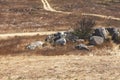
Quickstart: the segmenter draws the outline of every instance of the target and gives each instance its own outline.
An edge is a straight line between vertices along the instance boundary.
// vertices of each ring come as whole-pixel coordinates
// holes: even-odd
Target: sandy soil
[[[47,57],[43,56],[12,56],[14,57],[8,56],[4,56],[6,57],[0,56],[0,80],[120,80],[120,57],[114,56],[75,56],[69,55],[71,56],[51,56]]]

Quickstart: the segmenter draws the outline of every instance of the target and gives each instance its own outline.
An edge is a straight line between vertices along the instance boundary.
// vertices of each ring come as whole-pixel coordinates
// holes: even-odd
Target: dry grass
[[[90,1],[82,0],[75,0],[77,1],[71,0],[63,0],[65,1],[57,0],[48,0],[53,8],[57,9],[55,10],[69,11],[73,12],[73,13],[69,15],[56,13],[50,12],[43,10],[43,5],[40,0],[28,1],[29,0],[16,1],[18,0],[11,1],[5,0],[7,1],[0,1],[0,7],[1,11],[0,16],[0,33],[18,32],[30,32],[37,31],[60,30],[65,30],[70,28],[72,24],[73,26],[77,20],[78,21],[81,17],[81,12],[86,13],[95,13],[103,15],[111,16],[120,17],[119,11],[120,5],[119,7],[119,3],[115,3],[108,5],[110,6],[105,6],[97,3],[98,0],[88,0]],[[116,26],[116,27],[120,25],[119,21],[109,20],[99,18],[95,17],[92,17],[97,20],[97,24],[99,25],[99,24],[103,26],[111,26]],[[108,24],[106,25],[106,21]]]
[[[0,56],[0,80],[119,80],[120,78],[120,60],[119,62],[120,57],[111,56],[104,56],[100,57],[96,56],[92,57],[93,56],[75,56],[69,55],[71,56],[51,56],[47,57],[43,56],[6,56]]]
[[[29,43],[37,41],[44,41],[46,36],[42,36],[36,35],[37,36],[27,37],[17,37],[6,40],[0,40],[0,55],[14,55],[12,56],[19,55],[36,55],[51,56],[66,55],[102,55],[100,56],[109,55],[116,55],[116,53],[117,51],[119,55],[119,47],[115,48],[116,46],[120,46],[112,42],[106,42],[102,45],[96,47],[92,47],[91,46],[90,51],[85,51],[77,50],[75,49],[75,45],[77,45],[80,43],[76,43],[68,42],[66,46],[53,46],[49,44],[46,44],[48,45],[42,48],[38,48],[35,50],[30,50],[26,49],[26,47]]]
[[[112,43],[107,43],[101,46],[96,47],[92,48],[90,52],[75,50],[74,45],[78,44],[76,43],[68,43],[68,45],[64,46],[59,46],[53,47],[51,46],[40,49],[36,49],[35,51],[30,51],[25,49],[25,47],[28,43],[40,40],[44,41],[45,37],[46,36],[42,36],[36,35],[38,36],[28,37],[17,37],[6,40],[0,40],[0,80],[119,80],[120,78],[120,60],[120,56],[119,58],[120,52],[120,46]],[[120,3],[113,3],[108,2],[106,3],[110,3],[106,5],[98,3],[99,0],[66,0],[48,0],[55,10],[70,11],[74,13],[69,15],[64,14],[60,14],[56,13],[48,12],[44,10],[40,0],[20,0],[22,1],[14,0],[1,0],[0,3],[0,33],[19,32],[26,32],[52,30],[65,30],[72,27],[70,25],[74,25],[76,21],[77,21],[81,18],[80,14],[82,13],[80,12],[93,13],[102,14],[110,16],[120,17],[120,11],[119,13]],[[120,25],[119,21],[112,20],[108,20],[95,17],[91,17],[93,18],[97,21],[97,25],[104,26],[116,26],[116,27]],[[107,0],[102,0],[105,1]]]

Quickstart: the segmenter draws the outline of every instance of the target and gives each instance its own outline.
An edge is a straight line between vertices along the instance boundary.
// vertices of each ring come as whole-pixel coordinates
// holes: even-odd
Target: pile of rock
[[[118,28],[107,28],[101,27],[103,28],[98,28],[94,29],[92,34],[91,35],[90,40],[89,38],[89,43],[93,45],[99,45],[103,43],[104,43],[104,41],[110,38],[115,42],[118,42],[119,40],[120,35],[119,30]]]
[[[82,42],[86,41],[83,39],[79,39],[79,36],[74,35],[73,32],[68,32],[70,31],[66,32],[60,32],[50,35],[46,37],[45,42],[44,42],[38,41],[32,43],[28,45],[27,44],[27,49],[33,50],[37,48],[38,47],[42,47],[44,44],[46,42],[52,44],[53,45],[59,45],[63,46],[67,44],[67,42],[78,42],[79,40],[80,44],[76,45],[75,48],[79,50],[85,50],[89,51],[89,47],[90,46],[93,45],[93,46],[97,45],[101,45],[102,44],[106,41],[107,41],[107,39],[111,38],[111,41],[112,39],[115,43],[116,42],[120,41],[120,36],[119,29],[117,28],[107,28],[101,27],[103,28],[99,28],[93,29],[93,33],[91,33],[91,35],[88,40],[89,41],[89,45],[88,47],[87,45],[82,43]]]
[[[47,42],[51,43],[55,45],[66,45],[67,42],[70,41],[74,42],[79,38],[71,33],[73,32],[58,32],[58,33],[51,35],[50,35],[44,40]]]
[[[66,41],[67,42],[65,38],[66,36],[65,32],[58,32],[58,33],[50,35],[45,39],[45,41],[55,45],[55,44],[62,45],[66,45]]]

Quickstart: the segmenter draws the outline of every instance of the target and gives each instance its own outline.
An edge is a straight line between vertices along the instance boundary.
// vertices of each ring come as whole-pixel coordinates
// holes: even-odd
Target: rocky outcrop
[[[68,42],[77,43],[79,44],[75,46],[75,49],[81,50],[85,50],[89,51],[89,49],[87,45],[89,42],[89,46],[94,46],[103,44],[109,37],[110,36],[111,36],[111,40],[113,40],[115,42],[120,42],[120,36],[119,29],[115,28],[106,28],[102,27],[104,28],[99,28],[93,29],[93,33],[91,33],[91,37],[90,35],[89,39],[85,40],[87,39],[80,39],[79,36],[74,35],[73,32],[68,32],[70,31],[66,32],[58,32],[54,34],[50,35],[46,37],[45,41],[53,45],[60,45],[64,46],[67,45]],[[37,41],[35,42],[34,42],[28,45],[27,46],[26,48],[30,50],[34,50],[38,47],[42,47],[44,43],[45,42]],[[87,44],[86,42],[87,40]]]

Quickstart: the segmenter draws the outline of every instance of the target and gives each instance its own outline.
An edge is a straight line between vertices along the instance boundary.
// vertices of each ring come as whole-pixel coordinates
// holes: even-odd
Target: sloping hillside
[[[48,0],[49,3],[51,7],[59,11],[65,11],[72,12],[72,14],[64,14],[52,12],[44,10],[43,4],[41,0],[19,0],[21,1],[15,0],[1,0],[0,3],[0,33],[20,32],[28,32],[39,31],[60,30],[64,30],[68,29],[74,25],[76,21],[80,19],[81,17],[81,13],[91,13],[103,15],[110,16],[118,17],[119,19],[120,12],[119,10],[120,6],[120,2],[107,2],[95,0],[61,0]],[[120,25],[119,21],[114,20],[102,19],[97,17],[93,17],[97,22],[98,25],[109,26],[114,26],[118,27]]]
[[[88,0],[90,1],[86,0],[62,0],[64,1],[58,0],[48,0],[55,9],[65,11],[69,11],[77,13],[77,12],[81,12],[84,13],[82,12],[87,13],[95,13],[105,15],[113,16],[120,17],[120,9],[119,11],[120,5],[120,1],[118,0]]]

